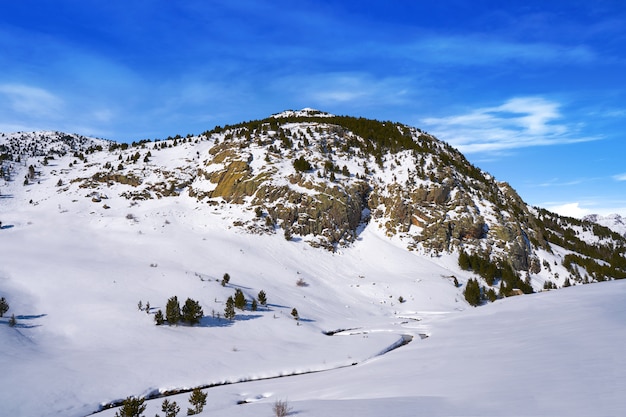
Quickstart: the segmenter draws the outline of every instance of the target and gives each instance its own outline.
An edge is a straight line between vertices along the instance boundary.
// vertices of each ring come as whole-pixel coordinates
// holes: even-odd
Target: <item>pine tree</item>
[[[230,275],[227,273],[225,273],[221,282],[221,285],[224,287],[229,283],[230,279]]]
[[[258,304],[256,299],[253,299],[251,303],[251,310],[253,311],[257,311],[258,307]]]
[[[165,321],[162,310],[159,309],[156,313],[154,318],[156,325],[163,325]]]
[[[297,309],[294,307],[292,310],[291,314],[294,318],[295,320],[299,320],[299,315]]]
[[[203,311],[198,301],[193,300],[188,297],[182,309],[182,320],[187,323],[191,325],[198,324],[203,316]]]
[[[142,311],[143,309],[143,305],[141,300],[139,301],[137,306],[139,311]]]
[[[176,325],[181,319],[181,315],[180,306],[176,295],[167,300],[166,309],[166,317],[168,324],[172,325]]]
[[[115,415],[115,417],[143,417],[143,413],[146,408],[143,398],[128,397],[124,400],[123,405]]]
[[[233,320],[235,317],[234,300],[232,296],[231,296],[227,299],[224,313],[224,317],[229,320]]]
[[[166,399],[165,399],[162,404],[162,412],[166,413],[164,417],[176,417],[179,412],[180,412],[180,408],[175,401],[171,402],[171,403]]]
[[[202,392],[199,388],[195,388],[192,392],[189,398],[189,402],[194,408],[188,408],[187,415],[193,415],[201,413],[206,402],[207,394]]]
[[[9,309],[9,305],[8,303],[4,297],[3,297],[1,298],[0,299],[0,317],[4,317],[3,316]]]
[[[10,327],[15,327],[17,323],[17,321],[14,314],[12,314],[11,318],[10,318],[8,323]]]
[[[267,299],[266,294],[264,290],[261,290],[258,294],[258,300],[261,305],[266,306],[267,304]]]
[[[236,288],[234,299],[235,307],[243,311],[244,310],[247,303],[244,295],[240,288]]]
[[[470,260],[468,255],[463,251],[461,251],[459,255],[458,262],[460,268],[464,270],[469,270],[471,266],[470,265]]]
[[[464,294],[465,298],[470,305],[475,306],[479,306],[481,299],[481,292],[480,287],[478,281],[473,279],[469,279],[466,285],[466,290],[465,288]]]
[[[311,164],[303,157],[305,156],[300,156],[298,159],[294,160],[293,165],[296,170],[297,171],[301,172],[305,172],[311,170],[312,168]]]

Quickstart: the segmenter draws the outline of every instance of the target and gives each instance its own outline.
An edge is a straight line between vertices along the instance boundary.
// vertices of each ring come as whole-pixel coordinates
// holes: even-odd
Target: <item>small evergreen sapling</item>
[[[234,299],[235,307],[243,311],[245,308],[247,303],[244,295],[240,288],[236,288]]]
[[[258,299],[259,303],[263,306],[266,306],[267,304],[267,299],[266,294],[264,290],[261,290],[258,294]]]
[[[224,312],[224,317],[229,320],[233,320],[235,317],[235,307],[234,309],[235,304],[234,300],[232,296],[231,296],[227,299]]]
[[[296,308],[294,307],[292,310],[291,314],[294,318],[295,320],[299,320],[299,314]]]
[[[174,401],[170,403],[169,400],[165,399],[162,404],[162,412],[166,413],[164,417],[176,417],[179,412],[180,412],[180,408],[175,401]]]
[[[176,295],[167,300],[166,309],[166,317],[168,324],[172,325],[176,325],[181,319],[181,315],[180,306]]]
[[[143,413],[146,408],[143,398],[127,397],[124,401],[122,407],[116,412],[115,417],[143,417]]]
[[[4,297],[3,297],[1,298],[0,299],[0,317],[4,317],[3,316],[9,309],[9,305],[8,303]]]
[[[159,309],[156,313],[154,318],[156,325],[163,325],[165,321],[162,310]]]
[[[225,273],[221,282],[221,285],[224,287],[229,283],[230,279],[230,275],[227,273]]]
[[[199,388],[195,388],[192,392],[189,398],[189,402],[194,408],[188,408],[187,415],[195,415],[201,413],[203,410],[203,408],[206,403],[207,393],[203,393]]]

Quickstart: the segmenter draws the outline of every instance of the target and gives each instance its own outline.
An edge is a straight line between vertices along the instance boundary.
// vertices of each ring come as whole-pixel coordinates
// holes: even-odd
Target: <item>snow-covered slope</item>
[[[228,228],[228,213],[202,214],[192,200],[171,205],[162,200],[110,209],[111,216],[80,209],[71,214],[52,199],[45,205],[13,211],[11,227],[2,231],[0,251],[3,255],[0,285],[18,319],[17,327],[0,326],[0,361],[7,384],[0,392],[2,416],[82,416],[98,410],[100,403],[167,390],[322,370],[329,372],[208,389],[209,399],[205,415],[269,415],[276,399],[288,400],[298,415],[386,415],[411,416],[418,410],[429,415],[618,415],[625,405],[626,362],[620,348],[626,341],[625,282],[620,281],[503,300],[478,309],[468,307],[449,276],[463,277],[453,259],[434,262],[402,250],[369,228],[354,246],[336,254],[278,237],[233,233]],[[172,295],[200,300],[206,315],[200,327],[155,327],[152,314]],[[222,311],[224,299],[239,287],[250,297],[265,289],[270,305],[255,312],[240,312],[234,322],[211,318],[211,311]],[[404,335],[414,336],[411,344],[380,357],[376,356]],[[140,299],[154,307],[150,315],[136,309]],[[150,402],[147,416],[160,411],[161,399]],[[232,282],[224,288],[217,281],[227,271]],[[300,311],[300,327],[289,315],[294,306]],[[188,393],[170,399],[186,407]],[[338,329],[355,329],[330,337],[322,333]],[[309,286],[295,285],[301,277]],[[123,213],[134,213],[134,219],[126,219]],[[333,372],[329,369],[356,364]],[[101,415],[112,417],[114,409]]]
[[[528,275],[535,290],[551,279],[561,285],[570,274],[564,263],[577,241],[609,246],[613,237],[595,234],[587,223],[571,224],[539,209],[524,208],[511,188],[470,167],[433,138],[421,137],[422,154],[400,151],[381,154],[381,165],[359,148],[371,146],[359,135],[308,118],[338,119],[307,109],[280,115],[281,131],[268,123],[219,129],[202,135],[126,145],[52,132],[2,136],[0,154],[4,155],[0,193],[0,294],[11,306],[0,322],[0,369],[8,376],[0,395],[0,416],[85,416],[131,396],[156,397],[174,391],[204,386],[210,397],[204,415],[271,415],[275,400],[288,400],[297,415],[555,415],[614,415],[625,406],[620,394],[626,378],[620,347],[624,340],[623,282],[611,282],[522,297],[504,298],[475,310],[463,298],[467,282],[477,274],[459,267],[458,245],[504,254],[525,239],[542,266]],[[155,326],[155,315],[172,296],[197,300],[205,312],[199,326]],[[223,318],[227,298],[241,289],[249,304],[231,321]],[[298,173],[293,162],[302,155],[318,168]],[[250,303],[263,289],[269,304],[252,311]],[[161,397],[148,402],[147,416],[160,412]],[[454,170],[435,169],[438,159],[453,161]],[[189,393],[171,397],[185,409]],[[439,230],[462,230],[463,234],[439,235]],[[220,284],[225,272],[232,277],[227,285]],[[417,157],[425,167],[412,171]],[[470,228],[481,215],[482,228]],[[95,415],[114,416],[115,408]],[[342,141],[356,145],[347,151]],[[432,243],[449,242],[447,249]],[[12,314],[17,325],[8,326]],[[364,181],[373,188],[359,188]]]

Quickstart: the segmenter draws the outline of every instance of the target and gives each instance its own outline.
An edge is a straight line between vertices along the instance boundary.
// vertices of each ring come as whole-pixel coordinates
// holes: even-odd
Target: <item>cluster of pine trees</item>
[[[118,411],[116,412],[115,417],[144,417],[144,414],[146,407],[144,398],[131,397],[126,398]],[[196,415],[202,413],[203,409],[207,401],[207,394],[203,392],[200,388],[196,388],[191,393],[189,399],[190,406],[187,411],[187,415]],[[161,411],[165,413],[163,417],[176,417],[180,411],[180,406],[174,401],[170,402],[167,398],[162,403]],[[160,417],[158,414],[154,417]]]
[[[538,223],[544,232],[545,240],[584,256],[573,255],[564,257],[563,264],[570,272],[574,273],[573,264],[577,264],[584,267],[598,281],[602,281],[606,279],[621,279],[626,278],[626,239],[618,234],[603,226],[572,218],[565,218],[566,222],[563,222],[563,218],[544,209],[536,208],[538,212]],[[593,234],[603,239],[605,243],[590,244],[579,238],[575,230],[570,225],[582,228],[584,230],[592,230]],[[599,263],[592,259],[603,261]]]
[[[188,297],[181,309],[177,296],[171,296],[166,303],[165,314],[160,308],[155,314],[154,318],[156,325],[176,325],[183,323],[191,326],[199,324],[204,315],[203,309],[198,301],[189,298]],[[248,307],[248,301],[240,288],[236,288],[233,296],[229,296],[225,303],[224,318],[230,320],[234,320],[236,316],[235,309],[243,311]],[[263,306],[267,306],[267,296],[264,290],[260,290],[256,298],[253,298],[250,302],[250,307],[251,311],[257,311],[259,304]],[[220,283],[224,287],[230,283],[230,275],[225,273]],[[150,305],[148,301],[145,306],[145,311],[150,313]],[[138,306],[139,310],[144,310],[143,303],[139,301]],[[220,317],[219,312],[216,316]],[[215,316],[215,310],[212,315]]]
[[[170,325],[176,325],[181,322],[190,325],[199,324],[204,314],[203,310],[198,301],[188,298],[181,309],[177,296],[170,297],[166,304],[166,311],[164,317],[162,310],[158,310],[155,315],[155,321],[157,325],[162,325],[166,322]]]
[[[486,282],[488,286],[493,286],[500,279],[500,296],[509,296],[513,289],[518,289],[527,294],[534,292],[530,282],[522,280],[509,264],[504,263],[498,264],[493,262],[488,258],[484,258],[476,254],[469,255],[462,251],[459,256],[458,261],[459,266],[464,270],[472,270],[483,278]],[[487,290],[485,297],[493,301],[491,293]],[[495,295],[495,291],[492,293]]]
[[[236,288],[234,296],[229,296],[226,302],[224,313],[224,317],[229,320],[233,320],[236,317],[235,308],[242,311],[246,309],[248,302],[240,288]],[[253,311],[257,311],[258,307],[258,303],[265,307],[267,304],[267,297],[265,292],[262,289],[258,294],[257,299],[253,298],[251,301],[250,309]]]
[[[573,254],[566,254],[562,262],[563,266],[574,276],[580,281],[579,272],[573,265],[578,265],[584,267],[586,271],[592,275],[596,281],[603,281],[609,278],[618,279],[622,279],[626,278],[626,268],[619,268],[615,267],[615,264],[600,264],[592,258]]]

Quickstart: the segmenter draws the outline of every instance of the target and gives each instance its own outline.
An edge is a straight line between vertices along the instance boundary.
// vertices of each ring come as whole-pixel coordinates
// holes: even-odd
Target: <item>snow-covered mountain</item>
[[[621,235],[626,237],[626,219],[618,214],[612,214],[605,216],[603,216],[596,214],[584,216],[584,220],[595,223],[608,228]]]
[[[625,291],[621,282],[513,299],[510,295],[626,277],[625,238],[603,227],[527,206],[511,187],[470,164],[457,150],[418,129],[396,123],[341,116],[305,109],[276,114],[266,119],[211,129],[201,134],[125,144],[55,132],[0,134],[3,180],[0,184],[0,294],[11,306],[0,322],[0,366],[11,378],[11,389],[0,390],[0,415],[84,416],[132,395],[152,397],[200,386],[212,394],[205,415],[254,415],[271,413],[273,401],[288,398],[299,415],[344,414],[358,408],[365,417],[392,410],[394,415],[415,415],[415,406],[432,415],[549,415],[565,406],[563,415],[609,414],[624,402],[587,375],[620,361],[604,341],[607,332],[625,334],[610,318],[619,313],[617,295]],[[199,326],[155,326],[155,316],[173,295],[198,301],[204,312]],[[580,384],[569,361],[599,350],[581,379],[589,394],[572,399],[570,393]],[[239,289],[248,303],[231,321],[224,318],[226,302]],[[476,388],[491,385],[502,390],[490,404],[475,401]],[[502,349],[535,363],[495,360]],[[465,353],[458,346],[473,346],[476,363],[458,363]],[[584,344],[572,336],[580,327],[595,330]],[[560,375],[548,388],[540,368],[553,369]],[[252,309],[262,290],[269,296],[267,305]],[[523,346],[527,337],[546,342],[543,348]],[[160,411],[161,398],[149,402],[148,416]],[[569,329],[563,336],[549,336],[556,325]],[[308,372],[319,373],[276,380],[264,379]],[[171,398],[186,405],[186,393]],[[486,305],[475,311],[469,303]],[[100,414],[113,417],[114,408]],[[525,335],[514,336],[517,326]],[[564,354],[557,346],[570,346]],[[575,301],[581,310],[570,310]]]

